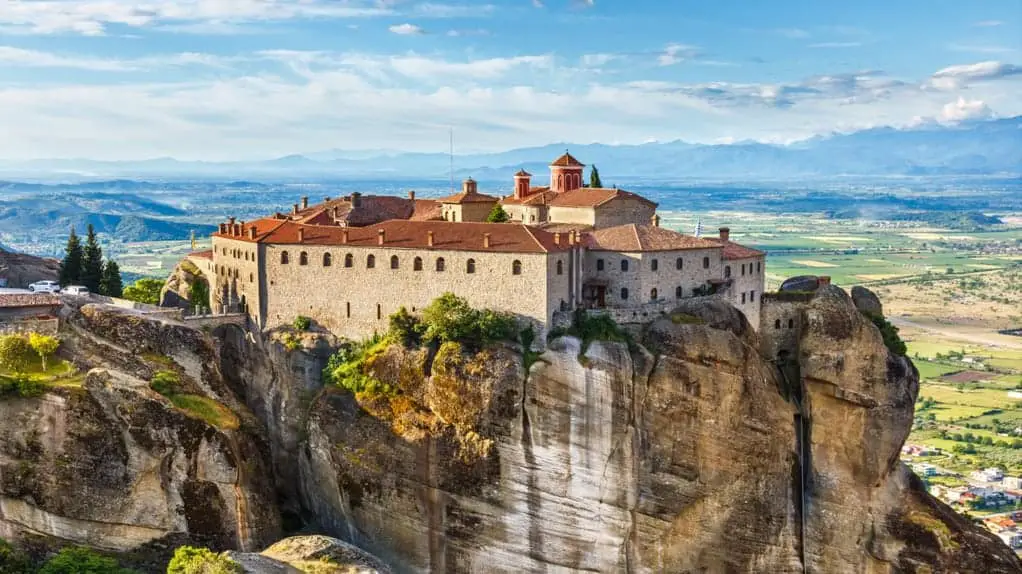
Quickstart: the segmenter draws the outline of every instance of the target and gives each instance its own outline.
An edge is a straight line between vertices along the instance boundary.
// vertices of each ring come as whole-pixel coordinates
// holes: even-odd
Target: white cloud
[[[232,59],[205,54],[188,52],[130,59],[108,59],[83,56],[65,56],[48,52],[22,49],[8,46],[0,46],[0,65],[36,68],[55,68],[78,69],[93,71],[118,72],[146,71],[162,67],[191,65],[224,68]]]
[[[977,53],[980,54],[1002,54],[1013,53],[1017,51],[1016,49],[1011,47],[991,45],[969,44],[952,43],[948,45],[948,49],[952,51]]]
[[[957,101],[948,103],[943,106],[940,116],[942,120],[952,122],[958,122],[966,120],[981,119],[985,119],[992,116],[992,111],[987,104],[980,100],[967,100],[963,97],[959,96]]]
[[[620,58],[620,55],[607,53],[597,53],[595,54],[585,54],[580,59],[582,65],[586,67],[600,67]]]
[[[985,20],[979,21],[972,24],[977,27],[995,27],[1000,26],[1004,24],[1004,22],[999,20]]]
[[[862,45],[861,42],[821,42],[811,44],[807,47],[814,48],[846,48],[859,47]]]
[[[682,44],[673,43],[667,45],[662,53],[658,56],[658,63],[662,66],[670,66],[688,60],[695,58],[698,54],[698,49],[693,46]]]
[[[950,66],[942,69],[933,74],[929,82],[930,87],[940,90],[951,90],[958,89],[970,82],[983,81],[1022,75],[1022,66],[995,61],[985,61],[972,64]]]
[[[393,25],[388,28],[389,31],[395,34],[402,35],[420,35],[425,33],[425,30],[419,26],[407,23],[397,25]]]

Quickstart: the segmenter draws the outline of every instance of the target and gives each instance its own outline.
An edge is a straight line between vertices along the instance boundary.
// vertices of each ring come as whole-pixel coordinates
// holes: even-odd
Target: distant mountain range
[[[692,144],[680,141],[634,145],[576,144],[560,143],[493,153],[455,156],[456,176],[488,180],[509,179],[513,172],[523,167],[542,178],[547,172],[547,164],[567,149],[582,162],[598,165],[601,173],[615,178],[665,180],[688,178],[727,179],[780,179],[850,175],[898,176],[931,175],[1009,175],[1022,173],[1022,116],[949,125],[932,123],[904,129],[880,128],[810,139],[784,146],[752,142],[717,145]],[[331,150],[251,162],[219,162],[179,161],[172,158],[117,162],[76,159],[38,160],[23,162],[0,161],[0,179],[43,179],[61,177],[70,179],[137,178],[185,179],[189,178],[271,180],[350,178],[445,178],[449,175],[450,157],[447,153],[415,153]]]

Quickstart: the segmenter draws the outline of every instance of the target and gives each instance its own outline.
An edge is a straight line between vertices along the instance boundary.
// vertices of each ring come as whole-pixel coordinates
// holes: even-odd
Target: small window
[[[304,266],[308,264],[308,256],[307,252],[304,252],[304,251],[300,253],[299,260],[299,265],[300,265]]]
[[[652,288],[650,296],[650,300],[654,302],[658,300],[658,291],[656,288]]]
[[[724,278],[730,278],[731,276],[731,268],[728,264],[724,269]]]
[[[780,329],[781,327],[781,321],[782,320],[778,319],[776,320],[775,321],[775,329]]]
[[[382,319],[382,308],[381,304],[377,304],[377,318],[378,320]]]
[[[677,286],[675,291],[676,295],[676,298],[679,299],[683,298],[683,289],[681,286]]]
[[[522,269],[521,262],[518,260],[514,260],[512,264],[512,271],[513,275],[521,275]]]
[[[437,272],[441,272],[445,271],[445,259],[441,257],[436,259],[436,270]]]
[[[563,275],[563,262],[559,260],[558,260],[556,264],[556,274],[559,275]]]
[[[680,256],[676,260],[676,269],[679,270],[683,269],[683,260]]]
[[[347,318],[351,318],[351,306],[350,302],[346,302],[346,316]]]
[[[390,268],[393,269],[399,269],[399,260],[398,256],[394,255],[393,255],[390,260]]]
[[[627,288],[621,288],[620,295],[622,300],[627,300],[629,296],[629,292]]]
[[[757,262],[756,267],[756,271],[757,273],[761,273],[761,262]]]
[[[653,259],[651,262],[651,270],[655,272],[656,271],[658,271],[658,259]]]
[[[250,273],[249,280],[250,283],[254,282],[254,274],[252,273]]]
[[[466,273],[470,274],[474,274],[476,270],[475,260],[473,259],[469,259],[466,263]]]
[[[750,296],[750,302],[755,302],[755,299],[756,293],[753,289],[753,291],[750,291],[749,298]]]
[[[747,296],[745,292],[741,293],[741,304],[745,304],[746,302],[746,298]]]
[[[626,258],[621,261],[620,267],[622,272],[627,272],[629,268],[629,262]]]
[[[286,250],[281,252],[280,260],[281,264],[285,265],[290,263],[289,262],[289,254]]]
[[[794,323],[793,319],[789,319],[788,324],[788,328],[790,329],[794,328]]]
[[[741,274],[743,277],[746,273],[746,265],[744,264],[742,264],[741,269]]]
[[[596,267],[598,272],[599,271],[603,271],[604,269],[604,260],[602,259],[598,259],[596,263],[597,263]]]
[[[375,257],[372,253],[367,256],[367,260],[366,267],[369,268],[375,268]]]
[[[330,267],[332,264],[332,255],[329,253],[324,253],[323,255],[323,259],[322,263],[324,267]]]
[[[422,271],[423,267],[423,262],[421,257],[415,257],[414,261],[413,262],[413,270],[416,271]]]
[[[353,255],[349,253],[345,255],[344,266],[344,267],[349,268],[353,267]]]
[[[703,260],[703,268],[707,270],[710,266],[710,258],[708,257],[704,257]]]
[[[535,222],[536,220],[536,216],[534,215],[530,215],[530,222]]]

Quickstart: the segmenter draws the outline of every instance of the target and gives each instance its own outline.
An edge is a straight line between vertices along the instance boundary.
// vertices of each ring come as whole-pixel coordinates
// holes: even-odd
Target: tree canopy
[[[81,242],[72,226],[65,249],[65,255],[60,265],[59,276],[59,281],[61,285],[68,285],[78,281],[81,276],[84,260],[84,254]]]
[[[0,365],[12,373],[23,373],[29,366],[35,353],[29,342],[24,336],[17,334],[12,334],[0,337]]]
[[[93,224],[89,224],[87,228],[87,236],[83,252],[83,262],[79,281],[93,293],[99,293],[101,280],[103,275],[103,256]]]
[[[164,282],[160,280],[152,278],[142,278],[123,289],[123,298],[141,303],[153,305],[159,305],[160,295]]]
[[[595,164],[591,166],[590,177],[590,182],[589,187],[594,188],[601,188],[603,187],[598,170]]]
[[[510,217],[500,204],[496,204],[489,214],[487,218],[487,222],[492,223],[504,223],[510,221]]]
[[[47,370],[47,358],[56,352],[60,344],[60,340],[56,337],[33,332],[29,334],[28,341],[30,346],[40,358],[43,370]]]
[[[123,296],[123,286],[118,264],[112,260],[108,260],[104,266],[99,288],[99,293],[107,296],[119,298]]]

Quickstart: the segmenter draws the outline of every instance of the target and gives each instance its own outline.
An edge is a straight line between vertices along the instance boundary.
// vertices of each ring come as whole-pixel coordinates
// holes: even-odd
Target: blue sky
[[[556,142],[638,143],[676,139],[714,144],[748,140],[779,142],[882,125],[902,127],[1022,114],[1022,0],[773,1],[605,0],[501,0],[453,3],[406,0],[200,0],[135,2],[126,0],[1,0],[0,15],[0,158],[62,158],[135,159],[164,156],[211,160],[256,159],[329,149],[444,150],[451,126],[462,151],[497,150]]]

